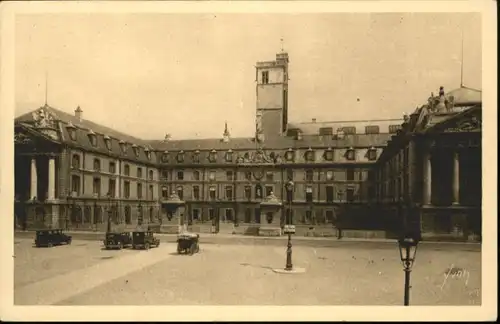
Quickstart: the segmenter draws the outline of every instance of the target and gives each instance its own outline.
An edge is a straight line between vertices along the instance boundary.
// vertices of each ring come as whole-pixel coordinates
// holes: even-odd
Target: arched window
[[[153,170],[150,170],[149,173],[149,180],[154,180],[154,174]]]
[[[77,169],[81,168],[80,167],[80,156],[78,154],[74,154],[72,157],[72,168]]]
[[[94,164],[93,162],[94,170],[96,171],[100,171],[101,167],[100,169],[100,160],[96,158],[95,160],[94,158]]]
[[[137,176],[138,178],[142,178],[142,168],[138,167],[137,170]]]
[[[131,224],[131,210],[130,206],[125,206],[125,220],[126,224]]]
[[[129,176],[130,174],[130,167],[129,165],[125,165],[124,168],[124,175]]]
[[[83,223],[88,224],[92,223],[91,222],[91,207],[89,206],[85,206],[84,211],[84,218]]]

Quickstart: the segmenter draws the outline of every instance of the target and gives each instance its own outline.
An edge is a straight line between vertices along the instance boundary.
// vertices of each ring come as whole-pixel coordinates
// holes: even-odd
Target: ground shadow
[[[273,268],[269,266],[259,265],[255,265],[247,263],[240,263],[240,265],[244,266],[248,266],[250,267],[266,269],[273,270]]]

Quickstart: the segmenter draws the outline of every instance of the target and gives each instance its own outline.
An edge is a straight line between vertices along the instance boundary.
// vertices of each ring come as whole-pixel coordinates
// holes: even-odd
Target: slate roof
[[[379,133],[389,133],[389,126],[394,125],[401,125],[404,119],[390,119],[368,120],[344,121],[331,121],[319,122],[311,121],[313,122],[288,123],[288,129],[298,129],[305,135],[320,135],[320,128],[332,128],[334,135],[338,129],[346,127],[356,127],[356,134],[364,134],[367,126],[379,126]]]
[[[341,139],[336,138],[336,128],[332,135],[319,136],[308,131],[299,139],[292,136],[269,138],[260,143],[256,143],[253,137],[239,138],[230,138],[229,142],[224,142],[222,138],[202,139],[168,140],[142,140],[84,119],[81,120],[75,116],[49,106],[45,106],[34,110],[42,109],[51,114],[57,122],[62,142],[70,144],[75,144],[87,149],[103,153],[124,156],[120,148],[120,142],[127,142],[125,157],[145,162],[154,162],[156,159],[154,151],[206,151],[215,150],[220,151],[235,150],[252,150],[258,148],[269,149],[347,147],[384,147],[391,135],[381,129],[379,134],[364,134],[364,126],[386,124],[400,124],[400,120],[337,122],[318,123],[318,125],[308,125],[308,123],[302,123],[304,129],[311,129],[320,125],[345,125],[349,126],[358,125],[361,133],[355,134],[347,134]],[[20,116],[15,119],[15,123],[29,127],[33,127],[33,111]],[[97,146],[90,145],[89,133],[94,133],[97,140]],[[76,136],[74,142],[70,137],[69,130],[72,126],[75,130]],[[151,151],[151,161],[147,158],[144,147],[148,147]],[[137,145],[139,156],[134,155],[133,145]],[[105,138],[109,138],[111,145],[111,149],[107,148]]]
[[[135,143],[138,145],[145,144],[143,140],[134,137],[120,132],[113,129],[93,122],[89,120],[83,119],[81,120],[74,115],[55,108],[47,105],[42,107],[47,111],[53,115],[57,117],[57,119],[65,123],[71,122],[74,125],[79,128],[90,129],[99,134],[105,134],[111,137],[131,143]],[[16,118],[15,119],[16,122],[33,122],[32,111],[31,111]]]
[[[56,123],[56,127],[60,135],[59,141],[71,145],[75,145],[91,151],[99,152],[106,155],[114,155],[146,163],[156,163],[156,159],[154,151],[144,141],[109,128],[84,119],[80,120],[75,116],[49,106],[44,106],[33,111],[22,115],[15,119],[15,124],[21,127],[26,127],[36,131],[35,121],[33,117],[33,112],[43,109],[53,117]],[[96,138],[96,146],[92,145],[88,134],[94,134]],[[70,128],[75,129],[75,140],[72,140],[69,133]],[[151,160],[146,156],[146,150],[150,150],[151,154]],[[125,155],[120,146],[120,142],[125,144]],[[109,150],[106,144],[105,138],[110,140],[110,144]],[[134,147],[138,149],[138,155],[135,154]]]

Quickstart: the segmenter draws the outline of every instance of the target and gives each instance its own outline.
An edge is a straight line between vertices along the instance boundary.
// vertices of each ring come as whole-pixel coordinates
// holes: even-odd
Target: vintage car
[[[153,232],[151,231],[136,231],[132,233],[132,248],[135,249],[144,249],[148,250],[151,247],[158,247],[160,244],[160,240],[154,236]]]
[[[187,232],[183,232],[178,235],[177,242],[177,252],[180,254],[184,253],[188,253],[192,255],[199,252],[199,234],[191,233]]]
[[[128,247],[132,245],[132,240],[131,236],[129,232],[107,232],[104,240],[104,244],[106,249],[113,249],[117,248],[121,250],[122,249]]]
[[[73,238],[69,235],[64,234],[62,229],[46,229],[42,230],[36,230],[36,236],[34,241],[35,247],[51,247],[55,245],[70,244]]]

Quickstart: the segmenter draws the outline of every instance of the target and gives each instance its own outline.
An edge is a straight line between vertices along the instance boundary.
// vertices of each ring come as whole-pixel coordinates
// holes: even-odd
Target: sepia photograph
[[[484,305],[496,306],[496,209],[485,210],[485,196],[496,196],[496,187],[482,189],[495,174],[486,175],[485,162],[496,170],[496,136],[496,118],[486,117],[491,142],[483,134],[483,99],[497,93],[485,63],[485,14],[476,8],[427,12],[408,9],[392,12],[350,4],[350,10],[322,10],[322,2],[309,10],[287,1],[244,7],[244,2],[184,3],[177,12],[174,7],[125,6],[97,3],[66,5],[52,11],[39,3],[25,12],[9,12],[9,21],[4,21],[2,55],[9,50],[12,64],[2,64],[3,99],[13,111],[2,120],[2,144],[10,142],[7,154],[13,162],[1,162],[3,226],[2,253],[10,263],[2,265],[2,277],[13,276],[7,288],[9,319],[23,319],[30,305],[66,316],[59,306],[128,306],[147,314],[147,306],[204,306],[219,315],[199,315],[198,320],[224,320],[217,306],[257,307],[239,313],[239,319],[251,320],[260,307],[283,307],[280,314],[297,307],[394,306],[403,316],[418,313],[430,320],[441,318],[440,311],[422,311],[422,306],[445,306],[452,317],[455,309],[477,311],[485,319],[496,319],[496,307],[486,312]],[[320,307],[315,311],[332,320],[348,319]],[[484,112],[497,111],[496,100],[489,99]],[[365,318],[373,320],[385,318],[382,310]],[[79,308],[81,316],[91,316],[92,308]],[[493,272],[494,278],[485,278],[485,266]],[[495,290],[486,297],[485,286],[493,285]],[[483,156],[483,142],[490,153]],[[276,313],[266,320],[279,320]],[[163,312],[163,321],[172,320]]]

